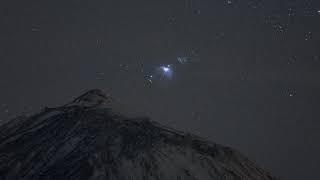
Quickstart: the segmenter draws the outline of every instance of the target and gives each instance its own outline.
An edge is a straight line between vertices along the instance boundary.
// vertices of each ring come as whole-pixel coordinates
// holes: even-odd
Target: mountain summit
[[[112,97],[108,94],[104,93],[102,90],[98,89],[94,89],[85,93],[74,100],[70,103],[66,105],[69,106],[73,106],[71,105],[78,106],[87,107],[89,108],[96,107],[100,106],[111,107],[111,104],[113,101]]]
[[[112,107],[113,101],[111,97],[100,90],[91,90],[67,104],[59,107],[51,108],[46,108],[41,112],[32,116],[13,119],[0,127],[0,180],[62,180],[66,179],[71,180],[275,180],[272,176],[249,160],[238,152],[228,147],[213,143],[199,137],[163,126],[145,117],[135,118],[124,116],[118,113],[114,113]]]

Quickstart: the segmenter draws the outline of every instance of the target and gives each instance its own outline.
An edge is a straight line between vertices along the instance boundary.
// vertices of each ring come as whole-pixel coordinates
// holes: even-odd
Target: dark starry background
[[[0,4],[0,87],[0,119],[5,120],[25,112],[36,112],[42,107],[62,104],[85,91],[92,88],[99,88],[110,91],[116,98],[134,108],[141,109],[156,121],[206,137],[216,142],[236,148],[274,174],[285,179],[297,180],[306,179],[319,179],[320,143],[320,83],[320,1],[316,0],[173,0],[150,1],[94,0],[89,1],[77,0],[52,1],[38,0],[26,1],[2,0]],[[168,67],[168,73],[163,69]]]

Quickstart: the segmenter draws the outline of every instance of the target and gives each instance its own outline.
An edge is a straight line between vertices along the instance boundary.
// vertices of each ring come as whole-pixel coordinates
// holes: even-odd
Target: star
[[[168,67],[161,67],[164,72],[166,73],[170,71],[170,68]]]
[[[289,89],[288,92],[289,97],[293,97],[297,95],[297,91],[294,89]]]
[[[165,66],[160,66],[160,69],[162,73],[161,72],[162,76],[163,77],[171,78],[173,73],[171,65],[167,65]]]
[[[309,32],[305,33],[305,40],[307,41],[312,39],[312,32]]]

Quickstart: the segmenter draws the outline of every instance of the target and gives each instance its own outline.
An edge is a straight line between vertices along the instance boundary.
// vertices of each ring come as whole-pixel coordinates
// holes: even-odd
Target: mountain
[[[105,94],[100,90],[91,90],[82,95],[71,102],[59,107],[45,109],[37,114],[27,117],[19,117],[0,126],[0,180],[62,180],[66,179],[71,180],[275,180],[270,174],[257,166],[238,152],[228,147],[213,143],[194,135],[169,128],[152,121],[146,117],[129,117],[113,110],[113,105],[117,104],[111,96]]]

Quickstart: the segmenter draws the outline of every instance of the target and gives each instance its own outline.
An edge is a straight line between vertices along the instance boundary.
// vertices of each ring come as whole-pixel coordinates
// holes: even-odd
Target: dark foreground
[[[66,105],[55,108],[47,108],[38,114],[28,117],[20,117],[12,120],[0,127],[0,180],[35,180],[63,179],[74,180],[172,180],[274,180],[272,176],[239,153],[230,148],[209,142],[201,138],[165,127],[151,121],[147,118],[129,118],[113,112],[110,99],[99,90],[92,90]]]

